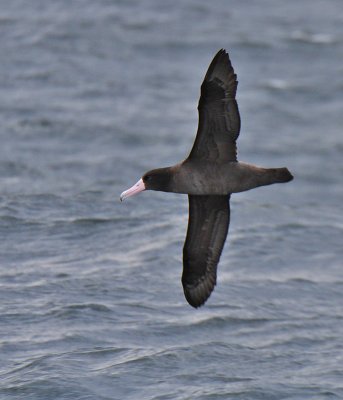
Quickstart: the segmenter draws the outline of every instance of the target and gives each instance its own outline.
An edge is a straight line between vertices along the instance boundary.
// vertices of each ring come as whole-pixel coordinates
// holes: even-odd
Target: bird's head
[[[127,190],[123,192],[120,196],[120,200],[122,201],[128,197],[135,195],[142,191],[147,190],[151,190],[162,191],[166,192],[170,191],[171,173],[170,168],[159,168],[146,172],[143,176],[137,183]]]

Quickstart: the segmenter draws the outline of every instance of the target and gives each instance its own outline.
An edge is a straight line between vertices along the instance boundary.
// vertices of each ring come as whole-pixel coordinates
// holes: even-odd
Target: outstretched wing
[[[205,303],[213,290],[216,283],[216,276],[217,266],[227,236],[230,217],[230,204],[229,206],[230,195],[189,195],[189,221],[187,233],[183,251],[183,269],[182,282],[185,296],[190,305],[194,307],[198,307]]]
[[[240,131],[240,117],[237,103],[235,99],[238,82],[232,66],[227,52],[222,49],[215,56],[209,67],[201,87],[201,94],[198,106],[199,117],[198,130],[194,144],[188,159],[204,159],[210,161],[237,161],[236,141]]]

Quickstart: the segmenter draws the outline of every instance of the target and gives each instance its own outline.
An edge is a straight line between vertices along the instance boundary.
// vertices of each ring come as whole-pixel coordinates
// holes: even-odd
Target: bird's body
[[[186,300],[194,307],[199,307],[208,299],[216,283],[217,266],[227,235],[230,219],[230,206],[229,201],[232,194],[275,183],[287,182],[294,179],[287,168],[264,168],[237,161],[236,143],[240,130],[240,117],[236,100],[237,80],[228,55],[225,50],[220,50],[210,64],[201,88],[201,94],[198,107],[199,113],[199,122],[197,135],[192,149],[188,157],[182,162],[170,167],[155,169],[147,172],[133,187],[122,193],[121,200],[147,189],[168,192],[188,194],[189,200],[189,221],[186,239],[183,251],[183,270],[182,281]]]
[[[203,163],[200,161],[193,161],[187,160],[171,167],[159,169],[171,175],[169,183],[164,189],[156,189],[156,190],[176,193],[198,195],[224,195],[246,191],[254,188],[284,181],[290,177],[288,170],[284,168],[262,168],[250,164],[239,162],[213,162]]]

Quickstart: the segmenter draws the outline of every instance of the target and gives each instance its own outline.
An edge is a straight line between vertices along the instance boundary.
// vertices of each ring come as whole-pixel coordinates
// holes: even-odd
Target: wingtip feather
[[[208,299],[213,291],[215,287],[216,283],[216,276],[210,275],[206,275],[206,279],[201,280],[195,284],[190,285],[183,282],[184,295],[188,303],[194,308],[198,308],[205,304]]]
[[[230,97],[235,98],[238,84],[237,77],[232,66],[229,54],[225,49],[222,49],[217,52],[209,66],[203,82],[203,86],[206,83],[215,82],[221,87],[225,90],[227,90]]]

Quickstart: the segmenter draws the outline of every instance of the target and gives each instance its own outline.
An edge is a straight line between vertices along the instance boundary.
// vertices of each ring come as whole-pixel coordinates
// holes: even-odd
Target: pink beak
[[[121,193],[120,198],[121,201],[129,197],[137,194],[140,192],[145,190],[145,185],[142,179],[140,179],[137,183],[127,190]]]

